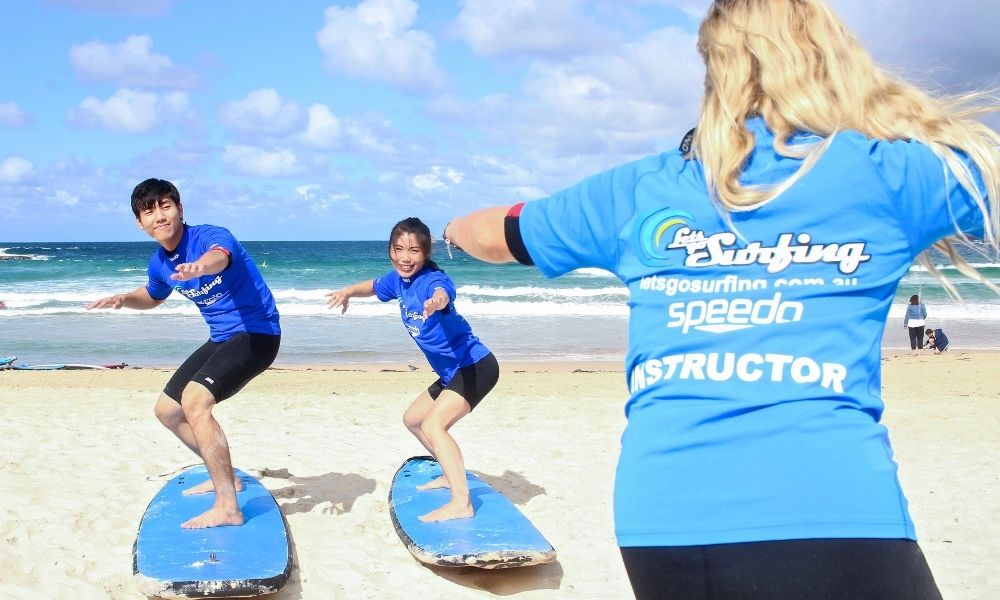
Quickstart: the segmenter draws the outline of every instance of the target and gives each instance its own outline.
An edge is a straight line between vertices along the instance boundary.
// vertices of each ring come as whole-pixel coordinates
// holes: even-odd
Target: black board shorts
[[[222,342],[214,342],[210,340],[193,352],[177,370],[167,383],[162,392],[180,404],[183,390],[191,382],[196,382],[206,387],[212,394],[217,402],[233,396],[255,377],[267,369],[273,362],[280,346],[280,335],[241,332]]]
[[[494,388],[499,378],[499,367],[498,362],[493,353],[490,353],[472,365],[459,369],[448,384],[444,385],[440,378],[427,388],[428,393],[432,399],[436,400],[445,389],[455,392],[464,398],[470,407],[470,411],[475,408],[484,397]]]
[[[787,540],[693,546],[659,547],[621,547],[621,554],[637,600],[941,600],[941,595],[917,542],[907,539],[867,539],[851,538]]]

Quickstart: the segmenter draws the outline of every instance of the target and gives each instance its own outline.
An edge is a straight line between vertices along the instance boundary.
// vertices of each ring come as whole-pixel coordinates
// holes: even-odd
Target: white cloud
[[[354,8],[328,7],[324,14],[326,23],[316,35],[317,41],[324,54],[324,66],[333,73],[344,73],[359,80],[380,82],[413,91],[433,91],[444,85],[447,76],[435,65],[434,55],[437,45],[427,32],[411,29],[415,21],[418,5],[410,0],[363,0]]]
[[[362,151],[368,152],[381,155],[395,155],[397,152],[393,144],[382,137],[371,126],[356,119],[352,119],[346,123],[345,129],[352,145]]]
[[[315,212],[326,212],[335,208],[339,208],[348,207],[355,210],[365,211],[358,203],[350,201],[351,197],[350,193],[325,193],[322,186],[315,184],[306,184],[295,187],[295,192],[305,200],[308,204],[309,209]]]
[[[174,65],[168,56],[152,53],[153,40],[149,35],[131,35],[118,44],[107,44],[95,41],[71,47],[69,55],[70,62],[77,74],[85,82],[108,82],[133,87],[167,89],[189,89],[195,85],[196,77],[191,71]]]
[[[830,5],[880,62],[919,82],[932,82],[955,91],[1000,85],[1000,46],[996,42],[996,24],[1000,22],[1000,2],[984,2],[980,0],[951,0],[944,11],[940,2],[928,0],[913,0],[903,3],[893,0],[830,0]]]
[[[35,117],[25,111],[17,104],[13,102],[0,102],[0,126],[11,127],[21,127],[33,121]]]
[[[294,153],[286,149],[271,151],[244,145],[226,145],[223,154],[223,161],[231,165],[238,171],[244,174],[260,177],[281,177],[299,174],[302,170]]]
[[[62,189],[60,189],[55,191],[49,199],[59,204],[67,206],[73,206],[79,203],[79,197],[70,193]]]
[[[432,166],[431,172],[415,176],[412,181],[414,187],[422,191],[441,191],[458,184],[463,180],[464,174],[450,167]]]
[[[466,40],[475,54],[489,56],[512,55],[561,55],[605,47],[610,43],[610,35],[582,13],[579,0],[466,0],[456,22],[459,36]]]
[[[648,153],[664,149],[664,144],[673,145],[695,122],[703,86],[703,64],[695,51],[695,35],[672,27],[653,31],[631,43],[621,45],[614,53],[579,57],[562,63],[535,62],[528,71],[520,94],[484,97],[472,105],[454,98],[435,104],[429,109],[441,118],[478,119],[473,125],[491,134],[496,141],[516,140],[521,156],[550,162],[575,156],[610,164]]]
[[[712,0],[618,0],[626,4],[641,6],[654,6],[673,7],[677,8],[689,16],[701,19],[706,13],[709,7],[712,3]]]
[[[306,129],[300,136],[300,141],[305,145],[317,148],[332,148],[341,141],[343,133],[343,127],[339,119],[332,113],[328,107],[322,104],[312,104],[308,110],[308,121]]]
[[[305,185],[296,186],[294,189],[297,194],[307,199],[311,196],[314,191],[321,189],[321,186],[314,184],[303,184]]]
[[[85,98],[77,108],[71,111],[68,117],[70,123],[78,126],[107,129],[113,131],[135,134],[142,134],[152,132],[185,118],[189,115],[190,107],[187,94],[182,92],[160,94],[124,89],[119,89],[114,96],[105,101],[92,97]]]
[[[283,99],[275,89],[256,89],[243,99],[224,105],[220,110],[220,120],[233,129],[247,133],[260,133],[280,135],[287,134],[301,126],[305,114],[296,102]]]
[[[0,163],[0,183],[10,184],[13,183],[21,183],[34,174],[34,165],[28,160],[18,156],[9,156]]]

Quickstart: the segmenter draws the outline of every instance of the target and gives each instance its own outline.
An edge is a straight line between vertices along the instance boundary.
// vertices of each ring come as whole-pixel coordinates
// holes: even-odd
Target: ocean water
[[[156,244],[146,242],[0,243],[0,298],[8,307],[0,312],[0,356],[16,355],[21,363],[126,363],[136,366],[174,366],[207,338],[207,328],[191,302],[175,294],[154,311],[84,310],[87,302],[145,285],[145,267]],[[583,269],[554,280],[544,279],[536,269],[517,265],[489,265],[456,251],[451,259],[439,243],[432,255],[457,284],[457,309],[469,320],[475,333],[503,360],[623,360],[627,336],[627,290],[616,277],[598,269]],[[397,306],[371,299],[353,299],[346,314],[326,309],[324,293],[390,270],[384,241],[244,242],[274,293],[282,319],[283,342],[276,364],[334,364],[368,362],[406,362],[423,365],[424,359],[399,322]],[[922,267],[914,266],[900,284],[887,324],[883,347],[891,350],[909,348],[901,318],[910,294],[919,294],[929,309],[928,325],[945,329],[957,349],[1000,349],[1000,297],[985,286],[958,276],[952,267],[943,268],[960,290],[962,302],[950,298],[942,286]],[[1000,285],[1000,263],[971,253],[968,257],[988,279]]]

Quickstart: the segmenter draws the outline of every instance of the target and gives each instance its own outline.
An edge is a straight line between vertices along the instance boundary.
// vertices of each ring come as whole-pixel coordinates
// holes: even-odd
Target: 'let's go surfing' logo
[[[634,231],[633,239],[634,245],[639,251],[638,255],[639,261],[648,266],[662,266],[670,263],[670,246],[674,239],[674,233],[682,229],[689,230],[694,220],[689,213],[669,208],[661,208],[649,212],[641,217]]]
[[[639,220],[634,230],[633,241],[640,261],[647,266],[683,265],[692,268],[762,265],[769,274],[779,273],[795,263],[799,265],[821,263],[835,265],[842,274],[850,275],[872,257],[866,252],[866,243],[857,241],[825,243],[817,243],[808,232],[786,232],[778,234],[773,243],[758,241],[741,242],[735,233],[728,231],[709,233],[693,227],[694,218],[686,212],[666,208],[652,211]]]

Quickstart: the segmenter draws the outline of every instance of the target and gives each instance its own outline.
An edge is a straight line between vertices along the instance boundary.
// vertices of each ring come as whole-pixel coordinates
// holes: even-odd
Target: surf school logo
[[[633,231],[633,244],[637,251],[638,259],[646,266],[663,266],[675,262],[671,258],[670,245],[673,241],[676,233],[682,230],[689,230],[694,219],[689,213],[669,208],[663,208],[650,211],[641,216]]]

